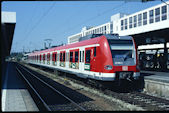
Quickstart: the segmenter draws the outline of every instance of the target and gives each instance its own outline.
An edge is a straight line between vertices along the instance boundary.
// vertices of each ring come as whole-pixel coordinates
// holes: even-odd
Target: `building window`
[[[132,17],[130,17],[129,20],[129,28],[132,28]]]
[[[110,31],[113,31],[113,24],[110,24]]]
[[[137,16],[138,15],[134,16],[134,27],[137,27]]]
[[[155,22],[159,22],[160,20],[160,8],[156,8],[155,11]]]
[[[147,23],[147,12],[143,13],[143,25],[146,25]]]
[[[127,19],[125,19],[125,29],[127,29]]]
[[[86,50],[86,63],[90,63],[90,50]]]
[[[124,26],[123,20],[121,20],[121,30],[123,30],[123,24]]]
[[[149,13],[149,22],[150,24],[154,22],[154,10],[150,10]]]
[[[141,26],[142,24],[142,14],[139,14],[138,17],[138,26]]]
[[[162,20],[166,20],[167,18],[167,6],[165,5],[166,6],[162,6],[161,14],[162,16]]]

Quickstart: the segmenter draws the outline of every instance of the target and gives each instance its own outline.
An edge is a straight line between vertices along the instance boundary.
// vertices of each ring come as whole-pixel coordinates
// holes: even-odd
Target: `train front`
[[[133,39],[131,36],[127,36],[109,35],[105,35],[106,39],[106,40],[103,45],[104,45],[104,51],[106,47],[107,51],[108,49],[107,53],[108,54],[104,56],[106,60],[104,62],[104,68],[103,72],[110,73],[108,74],[112,73],[111,77],[115,80],[127,80],[129,81],[138,80],[140,76],[140,70],[138,65],[137,52],[134,40]],[[105,46],[106,45],[108,46]]]

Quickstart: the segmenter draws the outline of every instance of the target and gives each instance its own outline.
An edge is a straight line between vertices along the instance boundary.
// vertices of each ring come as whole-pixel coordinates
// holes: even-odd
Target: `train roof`
[[[41,53],[54,51],[63,49],[72,48],[78,47],[81,46],[89,45],[94,44],[98,44],[98,43],[102,36],[103,37],[104,37],[108,39],[121,40],[132,40],[132,37],[130,36],[120,36],[116,34],[103,34],[105,35],[101,34],[94,34],[96,35],[89,36],[87,37],[82,39],[82,37],[80,42],[78,42],[71,44],[66,45],[52,48],[39,51],[34,52],[29,54],[30,55],[40,54]]]

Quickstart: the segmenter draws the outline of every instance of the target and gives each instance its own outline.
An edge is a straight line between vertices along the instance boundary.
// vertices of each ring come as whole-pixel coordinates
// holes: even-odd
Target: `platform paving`
[[[141,71],[141,75],[145,76],[144,77],[144,79],[157,81],[162,82],[169,83],[169,72],[164,72],[150,71]]]
[[[7,64],[6,71],[5,75],[2,75],[2,90],[1,88],[2,93],[1,97],[2,107],[2,111],[39,111],[39,110],[32,98],[25,86],[22,80],[19,76],[19,75],[16,70],[15,65],[14,63],[10,62],[8,63]]]
[[[141,71],[141,75],[144,76],[144,91],[151,94],[156,95],[160,97],[161,97],[165,98],[169,100],[169,72],[165,72],[149,71]]]

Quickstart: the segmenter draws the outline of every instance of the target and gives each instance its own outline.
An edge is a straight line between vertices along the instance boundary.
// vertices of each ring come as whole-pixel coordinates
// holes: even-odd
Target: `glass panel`
[[[75,62],[78,62],[78,51],[76,51],[75,54]]]
[[[142,24],[142,14],[139,14],[138,17],[138,26],[141,26]]]
[[[70,62],[73,62],[73,52],[70,52]]]
[[[127,29],[127,19],[125,19],[125,29]]]
[[[121,22],[121,30],[123,30],[123,24],[124,24],[122,19]]]
[[[134,16],[134,27],[137,27],[137,16]]]
[[[160,8],[156,8],[155,11],[155,22],[159,22],[160,20]]]
[[[161,14],[162,12],[161,16],[162,14],[162,20],[166,20],[167,18],[167,7],[166,6],[162,6]]]
[[[150,10],[149,13],[149,22],[150,24],[154,22],[154,10]]]
[[[132,17],[130,17],[129,20],[129,28],[132,28]]]
[[[146,25],[147,23],[147,12],[143,13],[143,25]]]
[[[86,50],[86,63],[90,63],[90,50]]]

